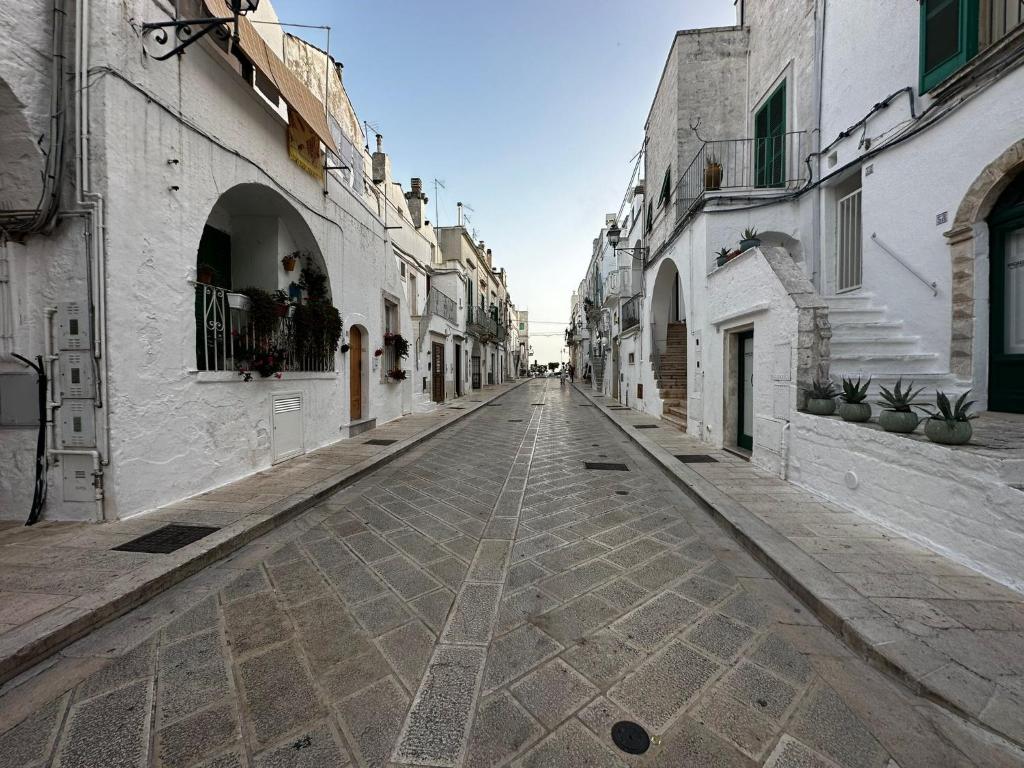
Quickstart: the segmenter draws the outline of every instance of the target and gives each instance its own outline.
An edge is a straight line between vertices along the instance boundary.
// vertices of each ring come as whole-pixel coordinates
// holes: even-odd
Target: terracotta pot
[[[825,416],[832,415],[836,409],[836,403],[834,399],[830,399],[808,398],[807,402],[806,411],[814,415]]]
[[[844,402],[839,405],[839,414],[843,420],[856,423],[861,423],[869,421],[871,414],[871,405],[868,403],[850,403]]]
[[[297,262],[297,257],[289,255],[287,255],[282,258],[282,266],[286,272],[291,272],[295,269]]]
[[[885,431],[897,433],[910,433],[915,430],[920,420],[917,414],[911,411],[901,411],[883,410],[879,416],[878,423]]]
[[[972,438],[973,428],[970,421],[947,422],[943,419],[930,418],[925,421],[924,434],[933,442],[945,445],[961,445],[966,443]]]
[[[212,284],[216,274],[214,269],[212,267],[204,266],[200,266],[197,270],[197,282],[204,284]]]
[[[708,163],[705,168],[705,190],[714,191],[721,189],[722,173],[722,166],[718,163]]]

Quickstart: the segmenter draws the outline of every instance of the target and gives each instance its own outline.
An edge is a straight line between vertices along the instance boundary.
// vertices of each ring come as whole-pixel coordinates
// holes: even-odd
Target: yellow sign
[[[323,154],[320,147],[320,140],[317,135],[295,110],[289,109],[289,120],[287,132],[287,136],[289,156],[299,167],[322,182],[324,170]]]

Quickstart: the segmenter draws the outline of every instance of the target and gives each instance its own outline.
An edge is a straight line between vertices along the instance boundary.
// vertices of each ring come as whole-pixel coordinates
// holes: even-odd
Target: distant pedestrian
[[[574,383],[575,369],[574,364],[568,364],[568,372],[570,383]]]

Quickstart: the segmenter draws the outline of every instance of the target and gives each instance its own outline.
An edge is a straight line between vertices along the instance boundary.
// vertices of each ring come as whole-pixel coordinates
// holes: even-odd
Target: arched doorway
[[[990,269],[989,363],[989,410],[1019,413],[1024,413],[1024,172],[1021,172],[998,199],[988,217]]]
[[[659,267],[652,292],[650,328],[651,332],[651,353],[655,376],[662,407],[662,418],[674,424],[685,432],[687,424],[687,334],[685,296],[679,271],[672,259],[665,259]]]
[[[356,325],[352,325],[349,330],[349,388],[350,422],[354,422],[363,418],[363,377],[366,366],[365,355],[365,335],[360,327]]]

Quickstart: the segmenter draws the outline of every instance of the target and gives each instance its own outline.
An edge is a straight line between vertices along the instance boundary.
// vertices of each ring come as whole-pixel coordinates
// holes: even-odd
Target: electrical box
[[[95,414],[92,400],[65,400],[60,407],[62,444],[66,448],[77,448],[94,447],[96,442]]]
[[[88,349],[80,351],[62,351],[58,353],[59,359],[60,389],[62,398],[88,398],[92,396],[94,390],[93,371],[93,359]]]
[[[57,317],[58,321],[58,350],[89,350],[91,336],[90,331],[88,305],[82,302],[63,302],[58,305]]]
[[[31,427],[39,425],[38,376],[34,373],[0,373],[0,427]]]
[[[76,456],[62,455],[60,459],[62,469],[63,489],[63,500],[69,502],[89,502],[95,500],[95,492],[93,472],[93,461],[91,456]]]

